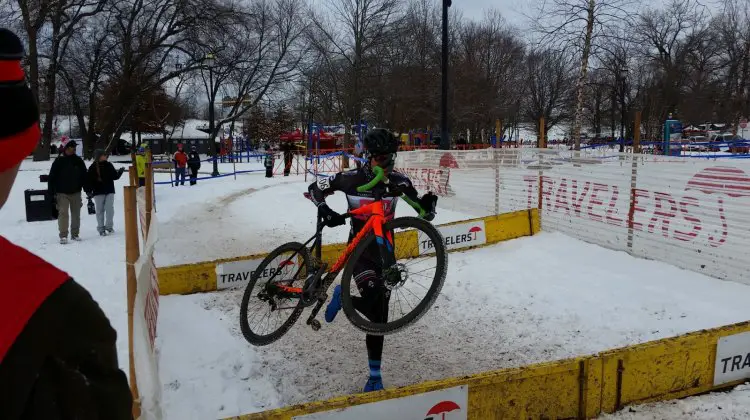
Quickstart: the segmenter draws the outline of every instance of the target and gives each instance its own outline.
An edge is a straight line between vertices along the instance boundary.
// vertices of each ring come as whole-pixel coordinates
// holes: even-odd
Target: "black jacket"
[[[68,156],[64,154],[55,159],[51,167],[48,180],[48,189],[53,193],[57,193],[70,194],[79,193],[86,187],[87,177],[87,171],[83,159],[77,155],[72,155]]]
[[[369,167],[364,166],[361,168],[339,173],[333,176],[321,178],[309,186],[308,191],[312,202],[318,206],[325,204],[325,197],[337,191],[345,192],[347,198],[348,210],[352,210],[373,202],[373,191],[358,192],[357,187],[364,185],[374,178],[374,175]],[[419,201],[419,196],[410,179],[406,175],[393,171],[388,176],[389,183],[396,186],[413,201]],[[379,253],[377,244],[374,240],[368,250],[360,258],[372,267],[379,266]],[[384,197],[382,201],[386,220],[392,219],[395,215],[396,206],[399,201],[399,197]],[[367,218],[361,218],[356,216],[351,218],[351,226],[349,241],[365,226]],[[382,184],[375,188],[384,188]]]
[[[123,172],[116,170],[112,164],[109,161],[99,162],[98,161],[91,164],[88,170],[87,192],[94,196],[101,195],[111,194],[115,193],[114,181],[120,178]]]
[[[193,152],[191,151],[188,156],[187,166],[192,169],[197,170],[199,170],[201,166],[200,156],[197,152]]]
[[[4,285],[14,287],[15,281],[29,282],[27,290],[20,291],[16,301],[29,302],[41,300],[36,308],[17,303],[20,309],[10,309],[20,316],[31,311],[18,334],[0,338],[12,342],[4,356],[0,356],[0,417],[4,420],[73,420],[132,420],[132,398],[125,374],[119,369],[116,348],[116,333],[101,309],[86,290],[65,274],[22,249],[11,244],[0,236],[0,251],[15,257]],[[62,282],[47,295],[31,296],[45,287],[45,280],[55,283]],[[4,326],[13,327],[13,320],[3,320]],[[0,328],[0,333],[7,333],[7,329]]]

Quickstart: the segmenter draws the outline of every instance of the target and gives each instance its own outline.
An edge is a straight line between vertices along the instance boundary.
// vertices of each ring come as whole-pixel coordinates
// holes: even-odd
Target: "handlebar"
[[[361,186],[357,187],[357,191],[361,193],[361,192],[365,192],[370,190],[376,186],[379,182],[386,180],[386,177],[382,168],[378,166],[374,166],[372,169],[375,174],[376,174],[375,178],[366,184]]]
[[[387,182],[387,177],[382,168],[378,166],[374,166],[372,169],[376,175],[374,179],[364,185],[357,187],[357,192],[365,192],[372,189],[382,181]],[[389,196],[398,197],[403,195],[404,200],[419,213],[419,217],[423,217],[427,214],[420,204],[412,200],[400,191],[392,191],[391,193],[387,193],[383,195],[378,195],[378,200],[384,196]],[[348,212],[345,216],[352,216]]]

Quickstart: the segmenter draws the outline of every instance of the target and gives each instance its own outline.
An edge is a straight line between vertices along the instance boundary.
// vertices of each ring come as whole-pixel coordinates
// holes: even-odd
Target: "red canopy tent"
[[[322,150],[329,150],[337,148],[336,137],[330,133],[324,132],[321,133],[313,132],[313,148],[318,148]],[[297,129],[296,131],[284,133],[279,136],[279,140],[283,142],[298,142],[306,144],[307,146],[308,136],[302,134],[301,130]],[[319,141],[319,145],[315,144]]]

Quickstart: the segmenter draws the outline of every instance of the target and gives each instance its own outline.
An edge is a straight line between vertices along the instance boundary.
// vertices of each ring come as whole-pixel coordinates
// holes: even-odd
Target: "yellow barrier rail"
[[[206,262],[157,268],[161,295],[178,294],[187,294],[201,292],[210,292],[218,289],[216,269],[219,264],[237,261],[263,259],[267,253],[224,259]],[[530,209],[515,212],[439,225],[438,228],[447,227],[459,224],[483,221],[485,228],[486,242],[479,246],[485,246],[508,240],[531,235],[538,233],[541,229],[538,209]],[[332,265],[340,254],[346,248],[346,244],[332,244],[322,246],[322,259]],[[397,235],[396,241],[417,241],[416,235],[411,235],[406,238],[402,237],[412,232],[404,232],[401,236]],[[406,249],[419,249],[415,245]],[[477,247],[467,247],[460,250],[472,249]]]
[[[627,405],[680,398],[735,386],[744,381],[740,380],[714,386],[714,372],[718,342],[720,338],[750,331],[750,321],[723,327],[690,333],[680,336],[607,351],[596,355],[489,372],[463,377],[433,381],[371,393],[351,395],[257,413],[233,417],[227,420],[289,420],[299,416],[345,409],[356,406],[420,395],[428,392],[460,386],[468,387],[467,418],[473,420],[547,418],[557,419],[588,418],[616,411]]]

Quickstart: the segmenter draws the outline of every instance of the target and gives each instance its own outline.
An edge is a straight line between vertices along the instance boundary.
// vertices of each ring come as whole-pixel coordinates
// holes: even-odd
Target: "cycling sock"
[[[381,378],[381,361],[379,360],[373,360],[369,359],[368,362],[370,370],[370,378]]]

